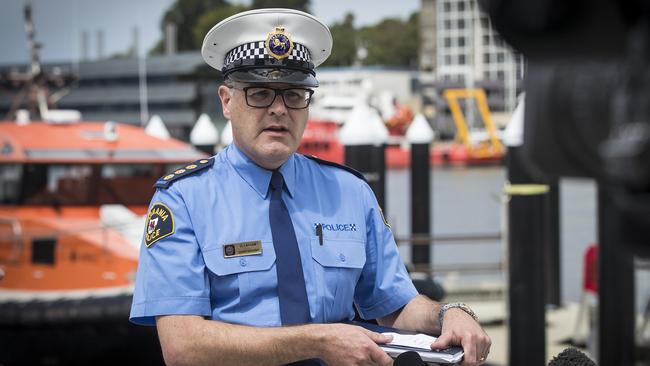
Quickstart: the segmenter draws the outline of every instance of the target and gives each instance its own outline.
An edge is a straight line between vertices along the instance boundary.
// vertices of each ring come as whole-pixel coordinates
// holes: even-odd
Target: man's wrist
[[[450,303],[441,305],[438,315],[438,321],[441,330],[443,325],[444,316],[447,311],[451,309],[458,309],[463,311],[472,317],[476,321],[478,322],[478,318],[474,311],[470,308],[467,304],[458,302]]]

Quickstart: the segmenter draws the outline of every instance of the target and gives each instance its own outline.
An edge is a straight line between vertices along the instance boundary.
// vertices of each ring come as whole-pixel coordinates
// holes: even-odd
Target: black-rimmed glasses
[[[278,95],[282,97],[285,107],[289,109],[303,109],[309,106],[314,91],[306,88],[274,88],[259,86],[248,86],[250,87],[236,88],[243,90],[245,95],[246,101],[248,106],[256,108],[268,108],[273,104]]]

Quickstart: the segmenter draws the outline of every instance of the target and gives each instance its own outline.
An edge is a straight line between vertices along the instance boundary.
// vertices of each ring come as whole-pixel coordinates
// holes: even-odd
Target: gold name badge
[[[256,255],[262,255],[262,244],[260,240],[255,241],[250,241],[237,243],[225,244],[223,247],[224,254],[224,258],[229,258],[234,257]]]

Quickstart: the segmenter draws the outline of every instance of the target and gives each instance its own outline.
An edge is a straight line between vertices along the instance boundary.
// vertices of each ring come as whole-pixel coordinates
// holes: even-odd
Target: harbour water
[[[485,167],[433,168],[431,172],[432,191],[431,198],[432,215],[431,222],[434,236],[485,234],[497,234],[502,232],[505,212],[503,190],[506,179],[506,169],[502,166]],[[597,188],[593,180],[568,178],[560,181],[560,226],[561,248],[560,256],[561,286],[561,303],[579,302],[582,294],[583,258],[586,248],[597,241]],[[478,285],[487,284],[499,286],[505,284],[505,273],[498,271],[471,272],[463,273],[461,266],[477,264],[497,265],[504,259],[505,245],[499,240],[440,243],[433,246],[432,257],[432,269],[457,265],[460,270],[436,274],[436,279],[446,285]],[[386,214],[396,237],[408,237],[410,233],[410,170],[388,170],[386,186]],[[642,311],[650,296],[650,273],[646,270],[637,270],[637,310]],[[405,246],[400,249],[405,262],[410,262],[410,248]]]

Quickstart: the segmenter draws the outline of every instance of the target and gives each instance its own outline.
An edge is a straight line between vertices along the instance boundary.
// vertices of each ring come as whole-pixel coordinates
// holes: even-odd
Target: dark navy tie
[[[269,216],[273,242],[276,254],[276,266],[278,282],[278,294],[281,320],[283,325],[302,324],[310,322],[310,312],[303,273],[300,254],[293,225],[287,208],[282,199],[284,180],[280,172],[274,171],[270,182],[271,198],[269,212]]]

